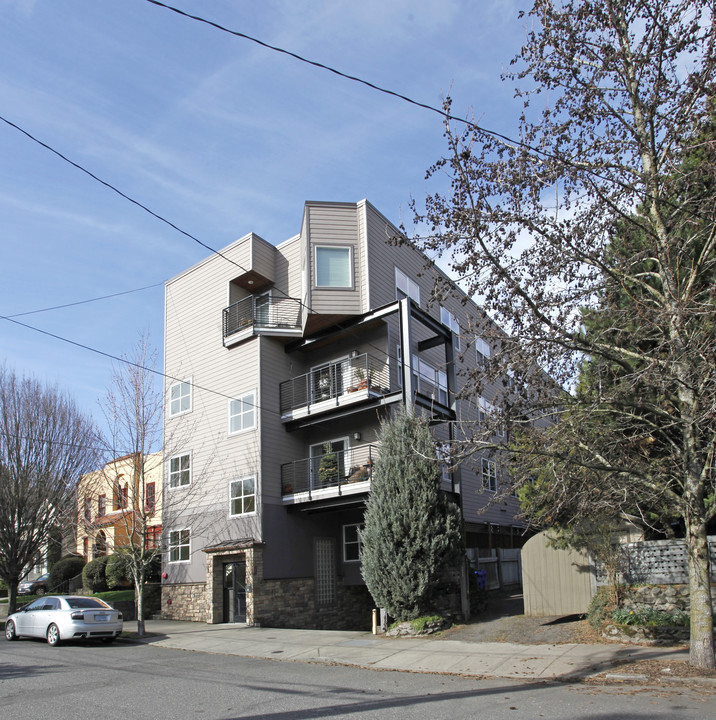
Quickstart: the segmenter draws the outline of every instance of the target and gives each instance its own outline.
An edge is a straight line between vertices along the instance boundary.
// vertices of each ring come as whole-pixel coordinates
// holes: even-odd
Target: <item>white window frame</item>
[[[191,412],[193,404],[193,389],[192,378],[188,378],[183,380],[172,383],[169,387],[169,414],[171,418]],[[179,388],[179,394],[176,398],[172,397],[175,388]],[[182,408],[183,401],[188,397],[188,407]],[[178,403],[178,408],[175,412],[174,407],[175,399]],[[182,392],[186,385],[186,393]]]
[[[353,247],[349,245],[338,245],[323,244],[314,246],[314,260],[315,276],[314,280],[316,288],[331,289],[351,289],[354,287],[353,272]],[[348,285],[323,284],[319,283],[319,250],[347,251],[348,259]]]
[[[168,531],[168,563],[173,564],[189,563],[191,560],[191,531],[188,527],[175,530]],[[187,557],[182,559],[182,548],[187,548]],[[188,533],[186,542],[182,542],[182,533]],[[176,536],[176,542],[173,542],[173,536]],[[175,552],[176,554],[176,559],[172,559]]]
[[[483,457],[481,460],[481,472],[482,486],[485,491],[492,492],[497,492],[497,466],[496,461]]]
[[[396,266],[395,271],[396,299],[399,300],[405,297],[409,297],[415,301],[420,306],[420,289],[417,283],[413,280],[405,273]]]
[[[231,398],[228,402],[228,435],[232,436],[250,431],[255,430],[257,426],[257,414],[256,391],[253,390],[238,397]],[[232,405],[235,403],[241,403],[241,408],[245,404],[250,405],[253,418],[251,425],[244,426],[243,421],[244,416],[248,414],[247,410],[242,409],[237,413],[232,412]],[[232,420],[237,417],[242,418],[241,427],[237,429],[232,429]],[[251,398],[251,400],[247,402],[247,398]]]
[[[255,475],[252,475],[234,479],[229,482],[229,513],[230,517],[244,517],[256,514],[257,506],[257,484]],[[253,497],[253,509],[248,511],[244,510],[235,514],[233,507],[235,500],[240,500],[243,508],[247,497]],[[253,492],[248,495],[244,493],[235,496],[233,493],[233,486],[240,485],[243,490],[247,481],[253,482]]]
[[[169,489],[172,490],[189,487],[192,483],[192,475],[193,465],[191,452],[184,453],[181,453],[171,457],[168,461],[168,475]],[[181,479],[182,474],[188,471],[188,482],[184,483],[181,482],[173,483],[173,477],[177,476]],[[181,467],[181,460],[184,458],[188,458],[189,467],[186,469]],[[179,468],[176,470],[172,470],[172,464],[175,460],[179,463]]]
[[[364,526],[363,523],[350,523],[342,526],[343,563],[360,563],[362,558],[362,547],[361,532]],[[346,535],[347,528],[356,528],[356,540],[347,540]],[[349,558],[347,552],[348,547],[354,548],[356,545],[358,549],[358,558]]]
[[[488,361],[489,361],[492,356],[492,349],[489,343],[480,336],[475,336],[476,363],[483,364]]]
[[[441,323],[453,332],[454,346],[457,351],[461,350],[460,332],[461,332],[459,325],[454,314],[443,306],[440,306]]]

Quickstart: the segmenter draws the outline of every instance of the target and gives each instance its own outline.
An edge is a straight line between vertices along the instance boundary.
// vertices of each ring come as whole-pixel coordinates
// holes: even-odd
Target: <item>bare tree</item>
[[[143,337],[138,343],[132,356],[114,370],[111,386],[101,403],[108,429],[104,442],[108,457],[102,468],[87,476],[83,486],[83,491],[96,497],[104,491],[110,495],[104,501],[111,504],[105,516],[113,523],[113,546],[107,550],[122,556],[135,590],[138,635],[143,636],[145,632],[144,603],[144,587],[152,564],[158,562],[161,545],[157,531],[161,531],[163,456],[161,451],[162,437],[163,399],[161,390],[157,388],[155,371],[156,353],[151,351],[148,338]]]
[[[26,570],[45,552],[53,530],[62,525],[73,512],[75,488],[80,475],[95,464],[95,435],[93,425],[77,408],[71,399],[56,388],[43,386],[39,381],[29,378],[19,378],[4,366],[0,370],[0,575],[9,586],[9,612],[16,609],[18,583]]]
[[[450,195],[431,195],[419,219],[432,225],[434,235],[417,240],[428,251],[450,251],[454,270],[508,334],[492,331],[493,358],[468,380],[465,393],[479,396],[486,383],[501,383],[502,423],[528,430],[546,416],[565,418],[556,433],[541,433],[511,450],[532,454],[532,465],[551,472],[550,493],[555,504],[594,514],[638,515],[648,524],[655,515],[683,521],[688,550],[691,605],[691,663],[714,668],[713,626],[708,568],[707,524],[714,515],[714,455],[716,444],[716,377],[714,373],[716,232],[713,134],[704,130],[712,122],[716,33],[712,0],[537,0],[525,18],[529,24],[527,39],[507,78],[524,86],[517,94],[525,99],[518,142],[505,142],[469,124],[466,131],[447,125],[448,154],[430,172],[447,172],[453,182]],[[608,306],[610,320],[585,328],[586,312]],[[489,436],[478,426],[469,429],[470,448],[480,448]],[[573,391],[585,359],[593,368],[580,379],[590,386]],[[559,394],[548,376],[571,392]]]

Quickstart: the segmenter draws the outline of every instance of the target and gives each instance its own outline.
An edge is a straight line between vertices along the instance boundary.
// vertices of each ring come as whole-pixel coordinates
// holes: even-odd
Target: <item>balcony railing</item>
[[[223,310],[223,335],[225,339],[236,333],[251,327],[273,329],[296,329],[301,327],[301,303],[297,298],[273,297],[266,295],[250,295],[234,303]]]
[[[332,399],[349,398],[352,394],[362,390],[365,394],[382,395],[389,392],[389,368],[387,364],[378,360],[367,354],[364,354],[329,363],[290,380],[280,383],[280,408],[282,415],[294,410]]]
[[[282,496],[308,492],[309,500],[316,491],[336,487],[340,496],[348,487],[356,483],[371,481],[374,462],[378,455],[378,447],[374,445],[363,445],[343,450],[332,450],[315,455],[311,457],[287,463],[281,466]]]

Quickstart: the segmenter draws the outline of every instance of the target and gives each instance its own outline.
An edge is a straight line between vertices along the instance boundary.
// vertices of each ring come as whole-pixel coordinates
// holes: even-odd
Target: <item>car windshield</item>
[[[78,597],[64,598],[72,610],[73,609],[98,608],[106,609],[111,607],[98,598]]]

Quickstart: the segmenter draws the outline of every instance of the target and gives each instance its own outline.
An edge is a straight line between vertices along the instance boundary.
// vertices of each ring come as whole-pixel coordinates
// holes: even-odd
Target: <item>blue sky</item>
[[[425,182],[425,170],[444,153],[441,118],[432,113],[140,0],[1,0],[0,11],[0,115],[217,250],[252,230],[275,245],[298,233],[305,200],[357,201],[366,197],[393,222],[410,224],[409,202],[437,189],[439,180]],[[62,309],[16,317],[20,321],[114,355],[129,355],[145,331],[160,353],[163,341],[163,282],[209,254],[205,249],[71,166],[5,123],[0,124],[0,315],[13,315],[153,285],[152,289]],[[261,2],[177,0],[168,4],[437,107],[449,91],[455,115],[473,114],[483,126],[514,136],[519,112],[511,85],[499,79],[525,37],[525,21],[517,18],[528,2],[505,0],[267,0]],[[97,403],[112,379],[112,360],[0,319],[0,360],[20,374],[32,375],[71,393],[82,409],[100,419]]]

